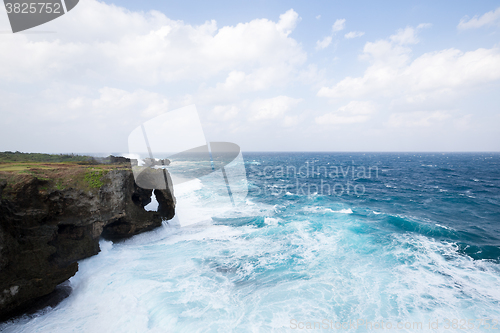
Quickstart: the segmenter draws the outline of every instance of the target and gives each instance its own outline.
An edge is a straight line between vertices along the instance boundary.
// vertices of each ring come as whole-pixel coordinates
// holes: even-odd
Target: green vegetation
[[[53,168],[51,167],[46,165],[34,163],[0,163],[0,172],[4,171],[7,172],[27,172],[32,168],[49,169]]]
[[[96,162],[93,157],[89,156],[70,154],[54,154],[32,153],[23,153],[18,151],[14,152],[7,151],[5,152],[0,152],[0,163],[11,162],[46,162],[57,163],[66,162],[81,163],[92,164]]]
[[[55,184],[55,188],[58,190],[64,190],[66,188],[62,182],[61,180],[56,180]]]
[[[89,184],[91,188],[99,188],[103,186],[104,184],[102,178],[108,171],[109,170],[95,169],[91,169],[86,172],[84,176],[84,180]]]
[[[122,157],[110,156],[106,158],[94,158],[89,156],[85,156],[70,154],[61,154],[57,155],[32,153],[10,152],[0,152],[0,183],[6,182],[2,194],[2,198],[8,198],[16,194],[22,187],[31,182],[35,177],[38,181],[37,184],[38,190],[43,192],[73,188],[85,191],[96,191],[109,181],[105,176],[110,170],[119,169],[130,169],[130,160]]]

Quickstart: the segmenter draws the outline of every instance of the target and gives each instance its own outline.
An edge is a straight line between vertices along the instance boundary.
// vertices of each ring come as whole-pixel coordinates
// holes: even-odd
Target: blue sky
[[[495,1],[383,1],[254,1],[250,2],[220,1],[106,1],[84,0],[68,14],[26,33],[9,34],[9,24],[4,8],[0,9],[0,110],[3,128],[0,134],[0,149],[39,152],[127,152],[127,136],[135,127],[159,114],[191,104],[197,105],[207,140],[236,142],[245,151],[500,151],[500,145],[500,37],[500,4]]]

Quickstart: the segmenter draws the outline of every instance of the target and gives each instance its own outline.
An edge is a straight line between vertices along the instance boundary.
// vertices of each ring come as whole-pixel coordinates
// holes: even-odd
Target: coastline
[[[0,169],[0,320],[4,321],[14,316],[28,312],[33,305],[47,303],[42,298],[52,295],[56,288],[76,273],[78,269],[78,261],[100,253],[99,242],[100,237],[110,240],[117,241],[161,226],[162,220],[170,220],[175,215],[175,197],[169,189],[161,190],[144,189],[137,186],[129,164],[124,161],[119,161],[123,163],[90,165],[86,164],[33,162],[24,163],[2,163]],[[143,208],[150,203],[153,191],[159,204],[158,211],[147,211]],[[56,297],[62,298],[70,292],[61,286],[56,293]]]

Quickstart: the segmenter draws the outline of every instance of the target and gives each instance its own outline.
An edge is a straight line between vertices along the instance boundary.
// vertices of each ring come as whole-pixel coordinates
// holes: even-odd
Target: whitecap
[[[266,217],[264,220],[264,223],[268,225],[277,225],[281,219],[277,218]]]

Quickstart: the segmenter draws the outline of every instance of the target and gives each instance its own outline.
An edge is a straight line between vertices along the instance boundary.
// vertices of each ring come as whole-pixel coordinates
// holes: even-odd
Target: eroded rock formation
[[[159,206],[158,212],[147,211],[143,208],[151,201],[152,191],[138,187],[130,170],[111,170],[105,175],[106,181],[99,189],[92,191],[70,188],[62,190],[41,190],[45,182],[34,176],[29,180],[8,199],[0,199],[0,321],[13,313],[21,311],[39,297],[50,293],[61,283],[75,274],[78,269],[77,261],[99,253],[99,237],[115,240],[124,238],[159,227],[163,220],[174,217],[175,199],[170,190],[154,190]],[[4,181],[0,186],[0,198],[5,185]]]

